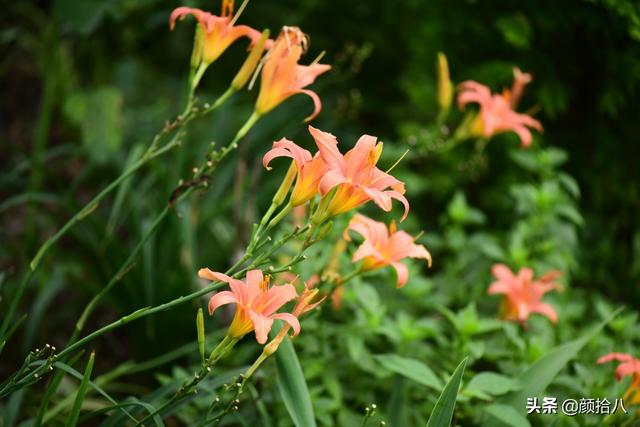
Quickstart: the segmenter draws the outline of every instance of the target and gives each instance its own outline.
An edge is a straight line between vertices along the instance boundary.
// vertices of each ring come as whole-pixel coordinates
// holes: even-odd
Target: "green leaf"
[[[405,357],[394,354],[380,354],[374,356],[374,359],[378,361],[382,366],[388,370],[401,375],[416,382],[436,390],[442,390],[442,383],[440,380],[430,368],[419,360]]]
[[[507,425],[513,427],[531,427],[530,423],[524,415],[516,410],[511,406],[500,404],[494,404],[485,408],[485,413],[486,412]]]
[[[505,394],[505,393],[519,389],[521,386],[516,380],[493,372],[481,372],[472,378],[465,387],[465,392],[469,392],[472,394],[479,392],[497,396]]]
[[[316,424],[308,388],[298,359],[294,348],[287,336],[279,346],[275,356],[277,371],[277,382],[279,391],[286,408],[292,420],[296,427],[315,427]]]
[[[521,389],[510,393],[502,397],[498,403],[512,406],[516,412],[525,413],[525,409],[527,398],[539,396],[548,386],[569,361],[575,357],[577,353],[619,313],[623,309],[619,309],[612,314],[589,332],[577,339],[556,347],[551,350],[539,359],[525,371],[517,377],[518,382],[523,386]],[[508,425],[492,417],[483,425],[494,427]]]
[[[95,351],[90,354],[89,360],[86,367],[79,387],[75,398],[74,403],[66,423],[66,427],[73,427],[77,424],[82,405],[89,383],[94,363],[95,357]]]
[[[466,357],[458,366],[442,391],[440,396],[437,401],[433,411],[425,427],[443,427],[450,426],[453,416],[456,400],[462,377],[467,361]]]

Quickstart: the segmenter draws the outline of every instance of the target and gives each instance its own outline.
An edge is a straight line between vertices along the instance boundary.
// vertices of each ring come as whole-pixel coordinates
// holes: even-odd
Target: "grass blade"
[[[442,392],[427,423],[426,427],[445,427],[450,426],[452,420],[459,388],[467,361],[466,357],[458,366],[442,391]]]
[[[85,369],[84,374],[77,392],[75,400],[70,414],[68,418],[66,423],[66,427],[75,427],[78,421],[80,412],[82,405],[89,383],[94,363],[95,357],[95,351],[90,354],[89,360]]]
[[[291,418],[296,427],[316,427],[315,418],[307,385],[299,362],[293,346],[289,339],[285,338],[280,345],[275,355],[277,370],[277,382],[280,393]]]

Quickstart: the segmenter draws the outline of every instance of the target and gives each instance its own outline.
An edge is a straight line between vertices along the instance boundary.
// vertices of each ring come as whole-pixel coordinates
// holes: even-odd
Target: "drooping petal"
[[[624,353],[622,353],[612,352],[598,358],[597,363],[600,364],[606,363],[610,361],[614,360],[622,362],[632,361],[635,359],[632,355]]]
[[[298,335],[300,331],[300,324],[298,318],[292,314],[288,313],[278,313],[271,316],[272,319],[278,319],[284,321],[290,325],[294,332],[294,336]]]
[[[491,92],[488,87],[474,81],[466,81],[458,84],[458,89],[460,92],[457,99],[458,107],[462,109],[467,104],[473,102],[477,103],[481,105],[484,104],[491,99]]]
[[[259,344],[265,344],[267,340],[268,336],[273,324],[273,319],[256,312],[250,310],[249,315],[254,327],[255,331],[256,339]]]
[[[210,30],[210,20],[209,18],[213,16],[209,13],[196,8],[185,7],[179,7],[173,10],[170,16],[169,20],[170,30],[174,29],[176,21],[184,19],[188,15],[190,14],[194,16],[202,27],[206,31]]]
[[[390,264],[392,265],[392,267],[396,270],[397,276],[397,287],[400,288],[404,286],[407,283],[409,274],[408,269],[405,265],[400,262],[394,262]]]
[[[392,200],[388,193],[389,192],[384,192],[377,189],[363,186],[359,188],[379,207],[384,211],[387,212],[391,211],[392,205]]]
[[[401,222],[405,220],[408,214],[410,208],[408,200],[404,196],[403,194],[397,191],[393,190],[389,190],[384,192],[393,199],[400,201],[402,204],[404,209],[403,214],[400,220]]]
[[[311,90],[307,89],[299,89],[291,94],[302,94],[306,95],[310,97],[313,103],[314,109],[312,113],[304,119],[305,124],[306,123],[312,120],[320,113],[322,106],[321,101],[317,93]]]
[[[512,128],[512,129],[518,136],[520,140],[523,147],[527,148],[531,145],[532,141],[532,135],[528,128],[522,125],[517,125]]]
[[[230,43],[232,43],[238,39],[242,37],[248,37],[251,41],[251,45],[255,44],[260,38],[261,34],[262,33],[248,26],[244,25],[236,25],[231,28],[228,36],[231,40]]]
[[[198,271],[199,277],[216,282],[218,281],[228,283],[229,285],[244,286],[244,284],[241,280],[235,279],[229,276],[219,272],[215,272],[207,268],[203,268]]]
[[[234,293],[227,291],[223,291],[217,293],[210,298],[208,305],[208,311],[211,316],[217,308],[223,305],[233,303],[237,303],[237,299]]]
[[[638,372],[637,368],[633,362],[634,361],[630,361],[628,362],[624,362],[619,365],[616,369],[615,374],[617,380],[621,380],[624,376],[633,375],[637,373],[639,373]]]
[[[298,168],[301,168],[304,164],[312,159],[311,153],[307,150],[299,146],[292,141],[285,138],[279,140],[274,142],[271,150],[266,153],[263,158],[263,165],[266,169],[270,169],[268,165],[275,157],[288,157],[294,160]]]
[[[557,323],[558,318],[557,313],[553,307],[549,304],[545,303],[540,303],[532,306],[530,311],[542,314],[546,316],[550,319],[553,324]]]

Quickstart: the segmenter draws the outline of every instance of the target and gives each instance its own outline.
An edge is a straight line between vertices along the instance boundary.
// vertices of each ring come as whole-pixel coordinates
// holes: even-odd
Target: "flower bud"
[[[295,178],[296,178],[297,172],[295,161],[292,161],[288,170],[279,188],[273,198],[273,202],[275,205],[279,205],[283,203]]]
[[[200,64],[202,59],[203,43],[203,31],[201,25],[196,25],[196,31],[195,29],[193,48],[191,58],[191,68],[194,69],[198,68]]]
[[[266,28],[262,33],[260,38],[254,45],[242,66],[233,80],[230,86],[235,90],[239,90],[244,87],[253,74],[261,58],[265,48],[266,43],[269,38],[270,31]]]
[[[437,101],[441,111],[448,111],[451,105],[453,96],[453,86],[450,79],[449,70],[447,59],[443,53],[439,52],[438,55],[438,62],[437,66],[438,72],[438,97]]]
[[[201,359],[204,364],[205,358],[205,334],[204,317],[202,308],[199,308],[197,314],[196,322],[197,328],[197,333],[198,347]]]

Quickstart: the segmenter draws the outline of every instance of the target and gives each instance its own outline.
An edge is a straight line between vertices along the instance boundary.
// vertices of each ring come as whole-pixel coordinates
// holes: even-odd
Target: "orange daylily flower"
[[[208,65],[217,60],[229,46],[238,39],[242,37],[247,37],[251,40],[252,44],[257,42],[261,36],[260,32],[246,25],[234,25],[233,11],[234,7],[234,0],[223,0],[222,7],[221,16],[216,16],[200,9],[187,7],[179,7],[173,10],[170,16],[170,29],[173,30],[176,20],[180,20],[190,14],[194,16],[201,27],[203,36],[203,42],[202,49],[200,53],[202,61]]]
[[[633,357],[632,355],[624,353],[610,353],[600,357],[597,361],[598,364],[602,364],[614,360],[621,362],[616,369],[615,374],[617,380],[620,381],[625,376],[632,376],[632,381],[624,395],[622,400],[626,403],[635,404],[640,404],[640,360]]]
[[[552,290],[561,290],[560,286],[554,283],[555,279],[559,277],[561,273],[557,271],[551,271],[542,276],[539,280],[535,281],[533,271],[529,268],[522,268],[516,276],[505,264],[495,264],[492,268],[492,274],[498,280],[491,284],[488,290],[488,295],[501,294],[505,295],[502,317],[506,320],[511,320],[524,323],[532,313],[539,313],[548,317],[553,323],[557,323],[557,314],[552,306],[541,301],[543,295]]]
[[[496,134],[504,132],[513,131],[519,136],[522,146],[526,148],[530,146],[532,142],[532,136],[529,128],[533,128],[540,132],[542,131],[542,124],[527,114],[520,114],[513,110],[511,103],[511,98],[508,91],[501,95],[497,94],[492,95],[490,89],[486,86],[474,81],[466,81],[457,86],[460,91],[457,99],[460,110],[468,103],[478,103],[480,106],[480,113],[476,119],[474,128],[472,131],[476,134],[489,138]]]
[[[356,214],[348,225],[348,230],[354,231],[363,237],[364,241],[353,255],[352,262],[364,261],[360,270],[367,271],[383,268],[390,265],[397,271],[397,287],[400,288],[408,282],[408,268],[399,261],[405,258],[425,258],[430,268],[432,261],[431,256],[427,249],[422,245],[415,243],[415,238],[403,231],[397,231],[393,221],[388,229],[384,223],[373,220],[361,214]]]
[[[316,93],[305,88],[314,82],[317,77],[330,69],[330,65],[316,63],[306,66],[297,64],[307,47],[307,37],[298,27],[284,27],[266,57],[261,75],[261,85],[255,109],[257,113],[261,115],[270,111],[291,96],[300,93],[308,95],[314,103],[314,111],[305,121],[313,119],[321,111],[321,101]]]
[[[222,273],[214,272],[209,269],[199,269],[199,277],[214,281],[221,281],[229,284],[231,291],[225,291],[219,292],[212,296],[208,305],[210,316],[220,306],[232,303],[236,303],[236,311],[228,332],[230,336],[238,339],[254,330],[258,343],[263,344],[267,341],[268,334],[272,327],[274,319],[283,320],[291,326],[296,334],[299,333],[300,327],[297,317],[289,313],[276,313],[283,305],[298,296],[294,286],[290,284],[270,286],[269,276],[263,277],[263,272],[257,269],[248,271],[244,281],[232,278]]]
[[[314,139],[327,166],[328,170],[320,182],[320,193],[325,197],[334,187],[338,187],[327,208],[327,212],[331,217],[354,209],[371,200],[382,209],[387,212],[391,210],[393,199],[399,200],[404,206],[403,221],[406,217],[409,210],[409,203],[403,195],[405,191],[404,184],[391,175],[378,169],[376,165],[382,152],[383,144],[377,141],[376,137],[364,135],[358,140],[354,148],[342,155],[337,147],[338,142],[334,135],[309,126],[309,130]]]
[[[315,196],[318,192],[318,188],[320,180],[324,175],[326,171],[326,165],[319,153],[312,157],[311,153],[307,150],[302,148],[293,142],[283,137],[282,139],[273,143],[273,148],[266,153],[263,158],[263,164],[265,168],[270,169],[269,164],[275,157],[287,157],[292,158],[295,164],[297,176],[296,182],[291,195],[291,203],[293,207],[302,205]]]

